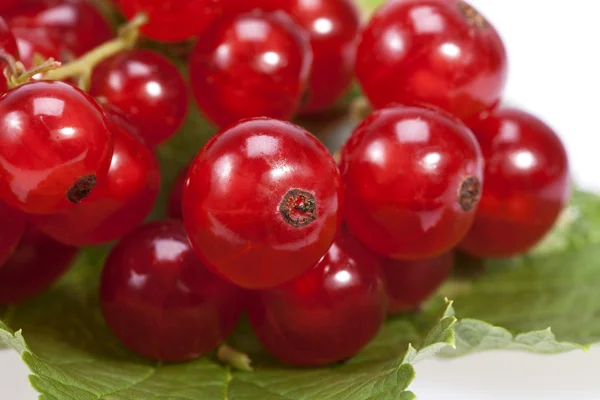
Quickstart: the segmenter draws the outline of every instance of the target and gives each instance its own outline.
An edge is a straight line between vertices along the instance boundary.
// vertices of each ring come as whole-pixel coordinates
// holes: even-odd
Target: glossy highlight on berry
[[[483,184],[483,159],[478,145],[472,133],[461,122],[445,113],[426,108],[406,107],[392,107],[376,111],[359,125],[342,149],[340,168],[344,185],[345,217],[350,231],[373,251],[390,258],[414,260],[431,258],[449,251],[463,239],[473,223]]]
[[[111,252],[106,262],[101,278],[100,301],[103,314],[109,327],[128,348],[143,356],[169,362],[182,362],[201,356],[213,349],[229,335],[241,315],[245,295],[244,291],[212,275],[197,258],[191,247],[183,225],[180,221],[160,221],[144,225],[123,238]]]
[[[485,186],[473,227],[461,245],[461,249],[471,255],[489,258],[504,258],[526,252],[542,239],[551,229],[569,200],[571,191],[568,159],[565,148],[557,134],[545,123],[529,113],[515,108],[502,107],[479,119],[471,122],[470,125],[481,147],[485,161]]]
[[[463,0],[397,0],[388,2],[377,10],[363,31],[357,54],[356,73],[364,93],[377,109],[394,103],[411,105],[426,103],[442,108],[465,121],[499,104],[505,85],[508,67],[506,50],[496,29],[474,8]]]
[[[197,103],[204,114],[218,126],[225,127],[245,118],[258,117],[266,117],[288,120],[298,111],[307,86],[311,67],[312,54],[308,36],[288,15],[282,12],[265,13],[260,11],[238,15],[233,14],[218,20],[197,43],[192,53],[189,66],[192,89]]]
[[[157,158],[153,150],[146,145],[137,137],[136,130],[119,110],[107,106],[105,110],[114,142],[114,150],[110,167],[106,177],[100,180],[94,191],[77,206],[57,214],[31,217],[36,227],[52,238],[62,243],[77,246],[86,246],[103,244],[118,239],[141,224],[151,211],[159,192],[161,177]]]
[[[183,123],[188,112],[188,98],[186,85],[181,74],[173,63],[160,53],[149,50],[131,50],[116,55],[100,63],[94,70],[91,81],[90,94],[104,98],[110,104],[118,108],[127,114],[132,123],[139,128],[139,134],[148,145],[157,145],[167,140],[173,136]]]
[[[290,123],[264,118],[243,121],[217,134],[202,149],[190,167],[183,197],[183,217],[194,248],[207,266],[219,276],[245,288],[258,289],[274,287],[294,278],[315,265],[332,243],[341,222],[341,184],[338,170],[334,160],[327,150],[317,139],[301,128]]]
[[[353,238],[341,234],[316,266],[299,277],[279,287],[252,293],[249,301],[248,314],[253,330],[267,350],[281,361],[297,366],[319,366],[345,360],[353,356],[375,337],[385,320],[387,302],[385,286],[377,258],[365,249]]]
[[[109,169],[113,148],[113,142],[103,111],[93,98],[71,85],[61,82],[39,81],[25,84],[10,91],[0,98],[0,197],[13,207],[30,214],[54,214],[81,202],[93,189],[97,180],[103,179]]]

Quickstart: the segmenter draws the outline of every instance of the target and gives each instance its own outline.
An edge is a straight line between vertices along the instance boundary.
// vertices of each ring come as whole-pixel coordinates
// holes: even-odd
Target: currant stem
[[[60,67],[61,63],[57,61],[50,57],[49,59],[27,71],[21,62],[16,62],[15,72],[9,72],[6,77],[7,81],[7,87],[10,89],[14,88],[30,81],[31,78],[38,74],[41,74],[55,69]]]
[[[143,25],[148,22],[148,17],[144,12],[137,15],[121,28],[117,37],[105,43],[86,53],[76,60],[67,63],[58,68],[47,72],[44,76],[45,79],[54,80],[62,80],[73,77],[80,77],[79,82],[80,85],[88,85],[91,72],[96,65],[108,58],[122,51],[132,48],[136,43],[139,37],[139,28]],[[87,89],[86,87],[81,89]]]
[[[223,342],[217,350],[217,356],[218,360],[224,364],[231,366],[239,370],[249,372],[253,371],[251,364],[251,360],[249,356],[245,354],[238,351],[227,344]]]
[[[350,105],[350,117],[357,121],[361,121],[373,112],[373,109],[366,97],[361,96],[353,100]]]

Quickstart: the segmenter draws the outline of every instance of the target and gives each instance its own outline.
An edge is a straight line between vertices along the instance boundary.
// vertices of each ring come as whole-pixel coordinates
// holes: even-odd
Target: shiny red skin
[[[54,241],[28,225],[20,243],[9,260],[0,268],[0,304],[5,305],[17,303],[27,300],[39,294],[50,287],[67,271],[78,252],[77,248],[64,245]]]
[[[0,16],[0,50],[15,58],[15,60],[19,60],[20,56],[18,50],[15,38],[13,34],[10,30],[5,20]],[[4,93],[7,89],[7,83],[2,71],[7,67],[7,63],[0,58],[0,94]]]
[[[411,312],[416,310],[437,291],[445,280],[449,277],[454,265],[454,252],[452,251],[430,259],[408,261],[389,259],[382,259],[381,262],[388,298],[388,314],[394,314],[401,312]]]
[[[0,0],[0,12],[5,12],[16,6],[21,0]]]
[[[466,120],[498,104],[501,98],[507,77],[507,57],[505,48],[500,37],[493,26],[488,23],[483,28],[484,19],[469,20],[460,7],[471,7],[461,0],[391,0],[377,11],[363,31],[357,54],[356,74],[365,94],[377,109],[393,103],[407,104],[426,103],[445,109],[461,119]]]
[[[5,261],[10,257],[20,241],[24,231],[26,222],[26,219],[24,214],[8,206],[4,202],[0,201],[0,269]]]
[[[74,206],[73,201],[69,201],[68,192],[77,181],[85,177],[94,176],[99,180],[106,176],[112,157],[113,143],[104,113],[95,100],[74,86],[60,82],[38,81],[20,86],[4,94],[0,99],[0,196],[10,205],[30,214],[52,214]]]
[[[307,96],[300,112],[308,114],[318,113],[326,110],[333,105],[348,88],[354,76],[354,70],[356,51],[360,26],[360,17],[358,9],[352,0],[289,0],[285,1],[277,0],[228,0],[236,4],[236,9],[249,10],[257,8],[267,11],[284,10],[303,28],[308,32],[313,55],[313,62]]]
[[[481,146],[486,165],[485,172],[485,186],[473,227],[460,246],[463,251],[475,256],[490,258],[503,258],[523,253],[530,249],[550,231],[570,197],[571,191],[567,153],[558,135],[545,123],[529,113],[514,108],[502,107],[494,111],[486,117],[470,124]]]
[[[138,127],[141,136],[148,145],[156,145],[169,139],[175,134],[182,124],[187,114],[188,106],[188,97],[186,85],[181,74],[173,63],[161,54],[150,50],[133,50],[121,53],[103,62],[96,67],[92,76],[90,91],[91,95],[104,97],[108,103],[124,111],[132,122]]]
[[[158,160],[153,150],[139,140],[135,134],[135,130],[117,110],[109,108],[105,110],[114,141],[114,149],[111,165],[107,175],[98,184],[94,191],[77,206],[54,215],[33,216],[32,220],[41,231],[59,242],[80,247],[107,243],[118,239],[141,224],[149,214],[153,207],[159,192],[161,179]]]
[[[242,290],[212,275],[197,258],[192,249],[181,221],[163,221],[146,224],[123,238],[111,252],[106,262],[101,280],[100,297],[101,307],[108,326],[127,347],[139,354],[150,358],[171,362],[181,362],[202,356],[220,343],[230,334],[242,312],[245,294]]]
[[[169,199],[167,214],[169,218],[178,219],[183,219],[182,200],[183,202],[183,192],[189,168],[187,165],[180,173],[177,177],[173,183],[170,194]]]
[[[58,42],[53,39],[45,29],[41,28],[17,28],[12,29],[17,45],[20,56],[20,60],[24,65],[26,69],[30,69],[34,67],[35,62],[34,55],[38,53],[43,61],[52,58],[57,61],[61,61],[65,53],[65,48]]]
[[[199,107],[209,119],[219,126],[224,127],[245,118],[256,117],[269,117],[289,121],[299,109],[309,79],[312,56],[308,35],[283,12],[266,13],[259,11],[245,14],[233,14],[220,20],[209,28],[193,50],[189,66],[192,89]]]
[[[460,196],[462,185],[472,177],[483,183],[483,159],[478,144],[469,129],[457,120],[430,109],[411,107],[394,107],[377,111],[367,118],[354,132],[342,149],[340,168],[344,185],[345,217],[350,231],[372,250],[386,257],[398,259],[421,259],[434,257],[448,251],[459,243],[467,233],[475,219],[476,202],[468,209],[463,209]]]
[[[245,288],[254,289],[271,288],[291,280],[315,265],[326,252],[333,241],[341,221],[342,189],[338,170],[334,160],[327,150],[317,139],[301,128],[290,123],[264,118],[243,121],[217,134],[204,146],[190,167],[183,197],[184,222],[195,250],[208,267],[219,276]],[[307,208],[302,213],[300,203],[313,195],[313,205],[306,201]],[[294,189],[305,192],[303,196],[294,196]],[[299,222],[305,215],[304,224]]]
[[[294,280],[276,288],[253,293],[249,302],[248,315],[252,328],[263,345],[269,352],[283,362],[301,367],[318,366],[348,359],[353,356],[374,338],[382,326],[386,316],[387,306],[386,292],[381,270],[376,258],[353,239],[340,236],[315,267]]]
[[[203,32],[216,17],[224,12],[223,0],[117,0],[118,5],[128,19],[141,12],[145,12],[149,18],[149,22],[142,27],[142,32],[149,37],[158,41],[175,42],[189,39]]]
[[[111,27],[96,7],[84,0],[30,0],[25,4],[12,10],[6,16],[11,27],[27,29],[38,28],[44,29],[53,40],[59,43],[71,52],[73,56],[79,56],[101,44],[111,39],[114,35]]]

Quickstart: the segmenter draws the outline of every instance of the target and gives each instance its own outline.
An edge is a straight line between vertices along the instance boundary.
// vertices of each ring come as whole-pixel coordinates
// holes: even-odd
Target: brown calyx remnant
[[[463,1],[458,1],[458,8],[461,13],[469,24],[479,29],[486,29],[490,26],[488,22],[483,15],[479,13],[476,9],[467,3]]]
[[[307,225],[314,221],[317,217],[317,207],[315,199],[311,193],[298,189],[290,189],[285,195],[280,203],[279,208],[280,214],[287,223],[294,227],[302,227]]]
[[[71,187],[67,192],[67,197],[70,202],[75,204],[79,204],[83,199],[87,197],[96,185],[97,179],[94,174],[89,174],[91,175],[84,176],[78,179]]]
[[[474,177],[469,177],[464,180],[460,188],[459,193],[459,198],[458,200],[461,207],[464,211],[471,211],[478,203],[480,199],[481,193],[481,184],[478,178]]]

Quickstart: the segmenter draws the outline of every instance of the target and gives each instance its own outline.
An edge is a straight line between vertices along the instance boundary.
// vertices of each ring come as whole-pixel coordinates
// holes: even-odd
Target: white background
[[[506,97],[543,118],[560,133],[568,148],[575,177],[579,184],[589,189],[600,190],[600,0],[470,0],[473,4],[491,20],[503,36],[509,52],[511,69]],[[558,356],[543,356],[512,352],[488,352],[450,361],[428,360],[417,365],[417,378],[410,388],[423,400],[509,400],[553,399],[600,400],[600,380],[597,373],[600,368],[600,347],[588,353],[576,352]],[[0,400],[29,400],[37,398],[27,381],[28,370],[14,352],[0,350]]]

